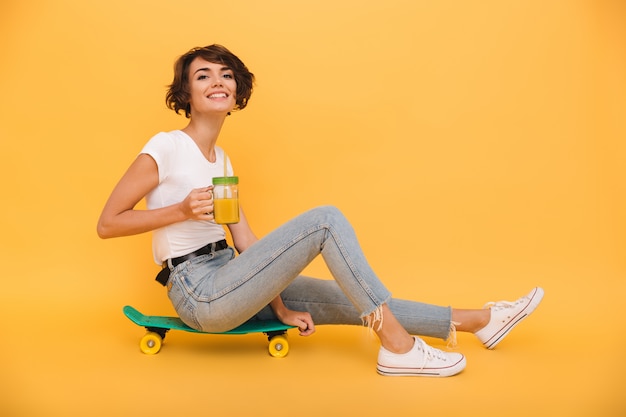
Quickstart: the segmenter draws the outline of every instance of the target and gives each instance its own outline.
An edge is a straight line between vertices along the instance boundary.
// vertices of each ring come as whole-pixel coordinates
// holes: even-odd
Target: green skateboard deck
[[[126,305],[123,309],[124,314],[135,324],[146,328],[147,332],[140,341],[140,348],[143,353],[150,354],[155,354],[159,352],[166,334],[170,330],[179,330],[193,333],[210,334],[236,334],[263,333],[268,337],[269,345],[269,353],[275,357],[283,357],[287,355],[289,348],[286,336],[286,331],[295,327],[286,325],[279,321],[274,320],[251,322],[247,322],[238,327],[228,331],[220,333],[213,333],[200,331],[188,326],[178,317],[145,315],[134,308]]]

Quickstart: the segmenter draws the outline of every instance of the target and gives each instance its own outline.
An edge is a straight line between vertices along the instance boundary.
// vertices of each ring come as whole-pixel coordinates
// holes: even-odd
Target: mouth
[[[226,98],[228,97],[226,93],[222,92],[216,92],[218,93],[213,93],[208,96],[209,99],[220,98]]]

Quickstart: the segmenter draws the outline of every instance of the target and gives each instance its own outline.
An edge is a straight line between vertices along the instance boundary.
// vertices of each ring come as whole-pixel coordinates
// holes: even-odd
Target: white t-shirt
[[[212,184],[212,178],[224,176],[224,151],[219,147],[215,146],[216,162],[212,163],[207,160],[195,143],[187,134],[179,130],[168,132],[161,132],[152,137],[140,152],[149,155],[155,160],[158,167],[159,185],[146,196],[148,210],[164,207],[181,202],[185,199],[192,189],[206,187]],[[167,259],[185,255],[202,247],[209,243],[225,239],[225,231],[222,226],[211,221],[187,220],[158,229],[153,232],[153,254],[155,262],[160,265]],[[227,175],[233,175],[233,170],[229,160],[227,166]]]

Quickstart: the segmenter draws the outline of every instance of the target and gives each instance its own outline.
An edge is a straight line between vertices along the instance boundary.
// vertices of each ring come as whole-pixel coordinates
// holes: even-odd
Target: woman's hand
[[[184,200],[180,204],[180,208],[186,218],[197,220],[214,220],[213,192],[212,194],[213,186],[209,186],[192,190]]]
[[[300,331],[300,336],[309,336],[315,332],[315,325],[310,314],[311,313],[291,310],[286,307],[282,300],[281,296],[279,295],[270,302],[270,306],[276,316],[282,323],[298,327]]]
[[[315,332],[315,325],[310,314],[307,312],[303,312],[285,309],[278,318],[283,323],[289,325],[297,326],[299,328],[301,336],[309,336]]]
[[[286,307],[280,295],[278,295],[269,304],[277,318],[284,324],[298,327],[300,331],[300,336],[309,336],[315,332],[315,325],[310,314],[311,313],[291,310]]]

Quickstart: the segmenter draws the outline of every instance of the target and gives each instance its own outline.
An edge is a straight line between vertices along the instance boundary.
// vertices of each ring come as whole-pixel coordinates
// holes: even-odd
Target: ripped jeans
[[[390,293],[370,267],[362,251],[352,226],[339,210],[330,206],[323,206],[306,212],[281,226],[237,256],[231,247],[186,261],[173,268],[167,285],[169,297],[176,311],[185,323],[196,329],[209,332],[221,332],[229,330],[249,320],[277,319],[268,303],[280,294],[287,308],[310,313],[315,324],[335,324],[362,325],[367,317],[380,310],[382,304],[387,303],[392,312],[410,334],[447,339],[451,328],[451,308],[392,298]],[[312,279],[299,274],[320,253],[335,280]]]

